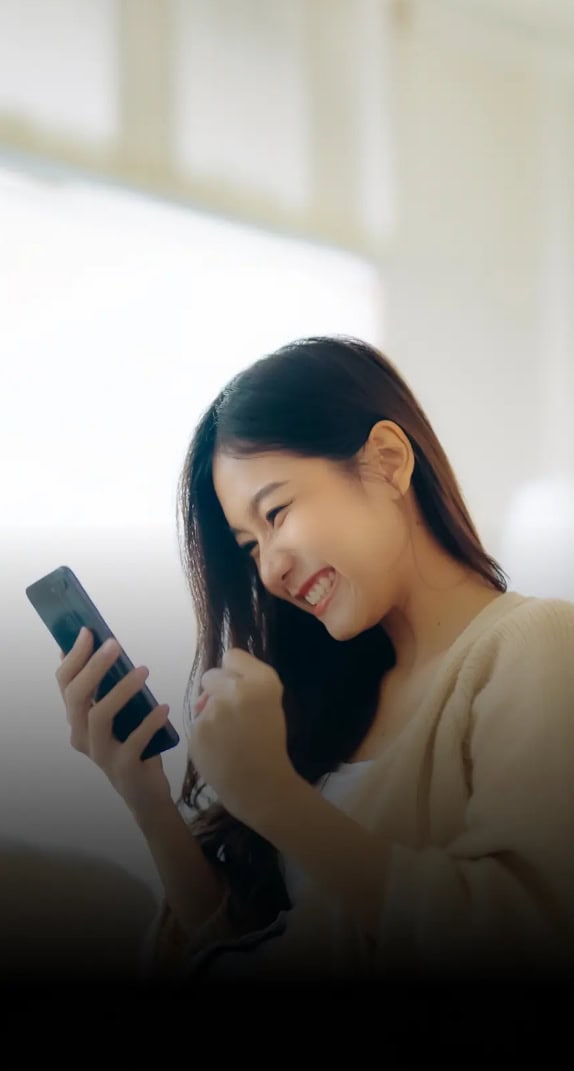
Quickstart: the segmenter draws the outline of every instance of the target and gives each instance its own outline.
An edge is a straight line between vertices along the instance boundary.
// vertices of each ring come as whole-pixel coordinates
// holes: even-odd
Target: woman
[[[146,679],[137,669],[96,705],[93,692],[118,650],[91,652],[91,635],[83,634],[57,671],[76,747],[93,757],[122,795],[148,841],[164,885],[165,905],[153,942],[154,971],[196,978],[363,979],[561,976],[574,966],[574,866],[571,849],[574,809],[574,603],[508,592],[503,572],[481,545],[451,467],[424,413],[399,373],[383,355],[361,341],[338,337],[300,340],[257,362],[232,380],[203,415],[193,437],[179,484],[184,563],[199,622],[198,644],[185,702],[190,712],[188,770],[178,807],[173,801],[158,757],[141,764],[139,754],[168,713],[160,707],[121,745],[110,735],[113,716]]]

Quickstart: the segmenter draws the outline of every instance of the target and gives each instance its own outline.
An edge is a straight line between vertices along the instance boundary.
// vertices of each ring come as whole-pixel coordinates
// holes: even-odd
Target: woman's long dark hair
[[[183,564],[193,599],[198,625],[197,648],[184,700],[188,717],[204,671],[219,664],[228,647],[241,647],[276,668],[283,685],[289,756],[297,772],[311,783],[353,754],[367,733],[376,712],[381,677],[396,662],[393,647],[383,628],[377,625],[346,641],[334,640],[318,619],[269,594],[261,583],[254,563],[235,543],[214,490],[212,464],[216,450],[237,457],[274,450],[338,462],[347,473],[357,473],[356,456],[377,421],[384,419],[398,423],[409,439],[416,459],[411,484],[430,533],[453,558],[469,567],[502,593],[507,589],[504,571],[485,551],[465,505],[457,480],[424,412],[393,365],[376,349],[358,340],[341,336],[308,338],[294,342],[261,359],[232,379],[202,416],[190,444],[178,488],[178,531]],[[204,786],[190,760],[180,799],[196,813],[190,825],[209,861],[225,875],[229,890],[226,909],[230,924],[240,930],[267,924],[289,903],[276,848],[229,814],[217,800],[201,808],[200,797]]]

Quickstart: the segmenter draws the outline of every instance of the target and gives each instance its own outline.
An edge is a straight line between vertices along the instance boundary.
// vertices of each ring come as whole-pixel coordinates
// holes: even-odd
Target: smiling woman
[[[574,971],[574,795],[574,606],[566,600],[537,598],[507,590],[504,572],[482,546],[445,453],[408,386],[388,359],[365,343],[349,337],[311,337],[286,345],[235,376],[203,413],[189,445],[178,489],[182,559],[196,610],[198,640],[188,685],[188,763],[181,796],[174,802],[159,756],[142,764],[143,736],[117,743],[111,727],[127,693],[88,703],[108,664],[81,641],[62,661],[57,676],[70,723],[80,732],[81,749],[100,767],[125,803],[146,839],[166,895],[151,935],[147,970],[154,976],[331,981],[560,976]],[[129,688],[142,688],[137,670]],[[137,732],[155,734],[155,721]]]
[[[191,442],[180,482],[182,553],[200,627],[187,698],[203,689],[189,733],[189,764],[180,802],[195,812],[189,828],[226,893],[200,926],[189,924],[168,895],[158,927],[153,970],[169,969],[174,948],[178,972],[194,976],[340,979],[481,975],[557,971],[574,964],[574,865],[570,848],[572,821],[574,605],[561,599],[539,599],[507,591],[504,573],[480,542],[446,455],[410,389],[387,358],[363,342],[347,337],[313,337],[285,346],[236,376],[205,411]],[[203,787],[214,790],[216,800],[200,807]]]

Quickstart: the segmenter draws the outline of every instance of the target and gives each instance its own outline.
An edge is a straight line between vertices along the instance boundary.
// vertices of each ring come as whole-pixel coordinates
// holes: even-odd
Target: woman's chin
[[[323,621],[324,626],[334,640],[341,642],[352,639],[365,630],[356,624],[358,623],[338,618],[334,615],[329,619],[327,615]]]

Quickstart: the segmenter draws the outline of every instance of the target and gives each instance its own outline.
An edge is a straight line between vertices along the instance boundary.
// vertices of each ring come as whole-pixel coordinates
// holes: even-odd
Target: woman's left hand
[[[221,667],[208,670],[201,678],[203,693],[197,702],[189,740],[189,754],[200,775],[217,794],[219,800],[233,816],[255,829],[277,806],[285,805],[285,797],[298,778],[287,751],[287,727],[282,703],[283,686],[277,673],[272,667],[239,648],[232,648],[223,655]]]

